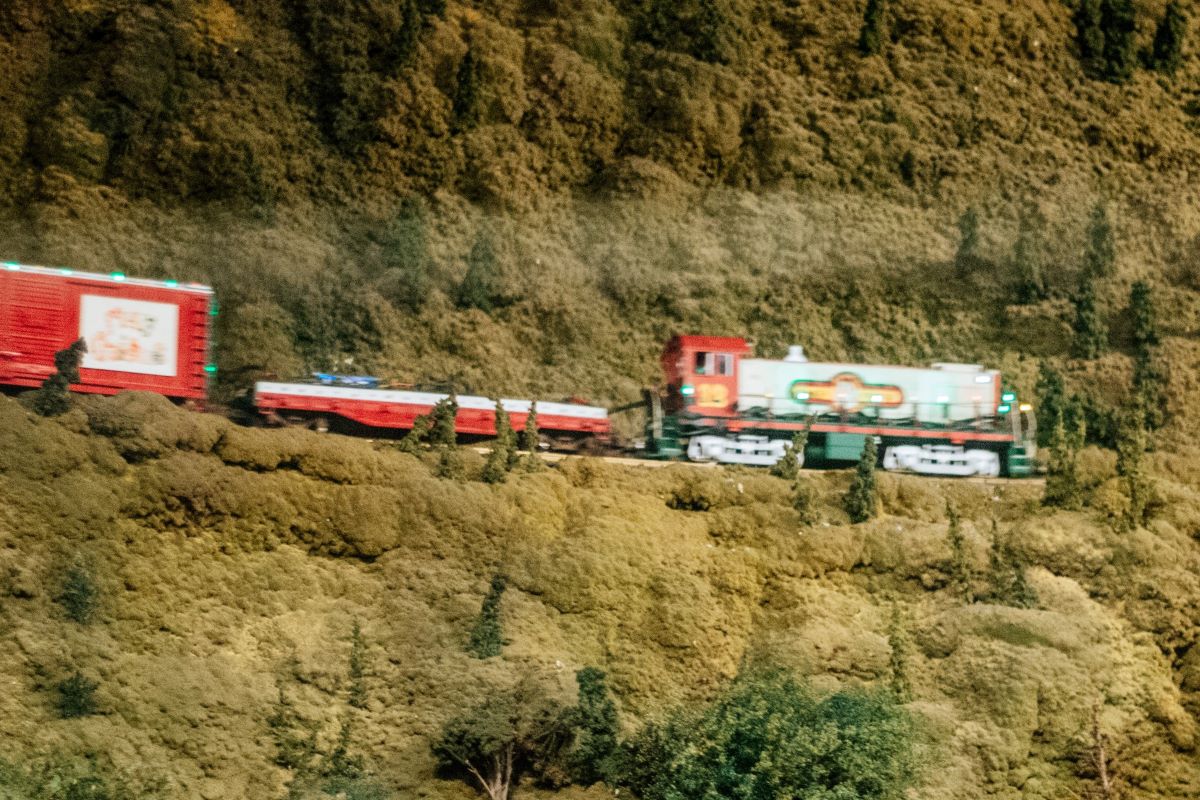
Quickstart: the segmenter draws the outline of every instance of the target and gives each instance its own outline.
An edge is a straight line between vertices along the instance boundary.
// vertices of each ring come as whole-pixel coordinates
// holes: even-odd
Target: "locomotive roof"
[[[9,271],[22,272],[64,278],[70,278],[175,290],[206,294],[213,294],[213,288],[197,282],[185,282],[168,279],[162,280],[127,277],[124,272],[116,271],[107,274],[74,270],[69,268],[36,266],[13,263],[3,263],[3,268]]]

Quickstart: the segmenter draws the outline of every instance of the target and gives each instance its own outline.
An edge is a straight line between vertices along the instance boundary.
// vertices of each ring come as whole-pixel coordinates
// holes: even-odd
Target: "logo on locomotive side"
[[[896,408],[904,403],[904,393],[900,387],[893,385],[865,383],[857,374],[847,372],[839,374],[827,381],[795,380],[788,391],[795,402],[817,405],[827,405],[838,411],[854,412],[866,407]]]

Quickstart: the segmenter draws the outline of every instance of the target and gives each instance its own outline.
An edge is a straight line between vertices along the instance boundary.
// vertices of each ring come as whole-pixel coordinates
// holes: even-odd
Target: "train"
[[[747,338],[679,334],[666,343],[661,358],[663,383],[645,390],[640,401],[614,410],[582,402],[457,395],[456,431],[464,441],[495,437],[495,408],[498,401],[518,429],[534,409],[543,445],[555,450],[632,453],[644,458],[764,466],[778,462],[801,431],[806,445],[798,457],[808,466],[841,466],[858,461],[869,436],[878,444],[881,469],[937,476],[1023,477],[1034,473],[1036,430],[1031,404],[1021,401],[998,372],[977,364],[937,363],[924,367],[810,361],[798,345],[780,359],[756,358]],[[81,337],[88,346],[74,391],[101,394],[146,390],[197,408],[206,407],[217,366],[211,357],[212,323],[219,310],[212,288],[200,284],[7,263],[0,265],[0,387],[12,390],[35,388],[54,372],[54,354]],[[374,377],[316,373],[300,381],[259,380],[249,402],[256,422],[383,436],[404,434],[450,392],[418,387],[386,385]],[[644,437],[634,442],[616,441],[613,416],[636,409],[645,413]]]

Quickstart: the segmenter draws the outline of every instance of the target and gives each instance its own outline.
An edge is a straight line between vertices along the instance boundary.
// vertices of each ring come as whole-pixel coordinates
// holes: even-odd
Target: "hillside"
[[[800,526],[784,482],[757,472],[612,467],[578,458],[500,486],[439,480],[416,458],[349,438],[240,429],[216,417],[177,411],[156,397],[128,395],[112,400],[89,400],[57,422],[36,418],[11,399],[0,401],[0,522],[4,649],[1,751],[17,761],[93,754],[97,770],[136,782],[162,782],[169,798],[276,797],[292,774],[275,765],[271,718],[281,688],[296,713],[316,726],[326,751],[344,714],[354,717],[353,747],[383,784],[403,797],[467,798],[465,784],[435,778],[428,743],[443,720],[529,672],[568,692],[574,671],[591,664],[608,670],[628,732],[677,703],[706,698],[748,658],[768,657],[799,670],[823,689],[888,680],[888,616],[898,607],[912,632],[914,703],[931,754],[918,796],[930,798],[1062,798],[1090,786],[1090,710],[1100,702],[1114,778],[1130,798],[1186,798],[1200,790],[1194,713],[1200,706],[1197,598],[1199,496],[1173,479],[1159,478],[1160,501],[1148,530],[1115,534],[1102,515],[1112,460],[1090,450],[1085,473],[1094,498],[1087,511],[1046,515],[1037,508],[1037,483],[999,485],[883,477],[884,517],[850,527],[838,503],[847,475],[818,474],[820,524]],[[951,583],[944,508],[948,500],[961,509],[976,592],[986,597],[991,518],[1024,562],[1038,599],[1033,609],[961,600]],[[510,576],[502,614],[506,643],[502,659],[474,660],[464,646],[490,574]],[[78,559],[89,564],[101,593],[96,618],[85,626],[66,618],[59,596],[65,569]],[[63,720],[53,710],[55,684],[75,669],[97,682],[98,716]],[[359,711],[346,704],[351,627],[357,620],[365,636],[367,704]],[[708,512],[671,510],[670,500],[685,494],[712,503]],[[1178,463],[1160,455],[1156,473],[1178,472]]]
[[[880,475],[883,516],[852,526],[840,504],[847,473],[806,473],[819,494],[817,525],[803,525],[785,482],[757,471],[625,468],[577,458],[495,487],[477,481],[480,459],[467,452],[467,481],[434,478],[435,454],[407,455],[384,443],[244,428],[149,397],[81,398],[59,419],[37,418],[21,400],[0,396],[0,633],[0,797],[56,799],[61,775],[101,775],[117,797],[284,797],[294,773],[277,762],[284,711],[329,755],[345,719],[353,723],[350,747],[388,796],[462,800],[479,794],[436,770],[429,742],[448,718],[530,674],[569,699],[580,667],[607,671],[627,736],[677,707],[711,699],[746,663],[791,667],[820,691],[886,684],[890,674],[889,619],[897,609],[912,641],[911,675],[924,764],[915,796],[936,800],[1088,797],[1095,786],[1093,708],[1123,800],[1200,797],[1196,729],[1200,706],[1200,461],[1194,453],[1200,380],[1200,66],[1191,31],[1174,74],[1139,66],[1120,84],[1085,76],[1071,3],[1054,0],[892,0],[881,54],[864,57],[858,46],[864,4],[818,0],[162,0],[5,0],[0,10],[0,260],[206,281],[217,288],[217,400],[233,400],[258,377],[335,369],[481,392],[626,403],[656,381],[660,346],[674,332],[748,335],[767,356],[798,342],[812,357],[902,362],[957,361],[994,365],[1028,398],[1044,361],[1059,369],[1094,423],[1127,403],[1135,358],[1130,286],[1146,280],[1157,307],[1166,422],[1146,459],[1154,487],[1146,525],[1127,531],[1111,432],[1094,427],[1081,455],[1083,510],[1044,509],[1041,482],[972,483]],[[464,648],[492,576],[506,574],[503,658],[473,659]],[[1073,297],[1087,283],[1110,330],[1098,358],[1072,358]],[[1030,608],[1003,603],[990,585],[994,543],[1005,543],[1038,598]],[[1101,206],[1114,227],[1115,267],[1100,277],[1085,273],[1089,220]],[[89,625],[67,618],[63,586],[77,564],[94,575],[100,604]],[[60,720],[55,688],[76,671],[96,684],[96,714]],[[946,502],[961,512],[975,603],[954,586]],[[359,622],[366,645],[366,707],[347,705],[352,627]],[[1150,49],[1167,0],[1135,1],[1134,52]],[[519,797],[601,798],[612,790],[523,786]],[[1040,262],[1046,292],[1022,298],[1022,260]],[[976,211],[979,245],[963,259],[959,221]]]

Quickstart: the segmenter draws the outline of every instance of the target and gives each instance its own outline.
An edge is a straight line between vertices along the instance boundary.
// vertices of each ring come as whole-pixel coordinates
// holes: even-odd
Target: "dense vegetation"
[[[291,376],[316,367],[369,371],[403,381],[452,381],[461,389],[627,401],[656,377],[656,349],[675,330],[748,333],[767,354],[798,341],[817,357],[903,360],[983,360],[1006,367],[1027,392],[1035,371],[1022,357],[1067,357],[1081,275],[1095,294],[1086,296],[1116,349],[1102,364],[1105,377],[1122,371],[1128,340],[1123,315],[1129,282],[1143,277],[1172,305],[1170,350],[1197,328],[1197,190],[1183,167],[1197,158],[1187,17],[1175,3],[1033,3],[756,3],[744,0],[670,2],[230,2],[226,0],[60,3],[13,0],[0,11],[0,250],[6,258],[212,281],[221,293],[218,354],[223,390],[234,393],[263,372]],[[1096,208],[1105,208],[1113,245],[1111,269],[1092,281],[1087,233]],[[1114,58],[1120,81],[1093,74],[1080,40],[1092,36],[1106,75]],[[1099,27],[1093,37],[1079,17],[1093,4]],[[1114,388],[1087,375],[1098,396]]]
[[[1001,368],[1024,399],[1035,395],[1046,482],[1001,486],[916,480],[875,473],[869,451],[856,473],[713,471],[623,469],[575,459],[550,468],[511,430],[484,457],[452,446],[451,398],[398,447],[241,428],[145,397],[71,399],[63,390],[80,353],[64,351],[56,378],[21,404],[0,397],[0,631],[4,632],[0,792],[23,797],[475,797],[480,791],[563,797],[817,796],[964,798],[1197,797],[1195,747],[1200,698],[1200,462],[1194,454],[1200,299],[1200,192],[1189,170],[1200,155],[1191,14],[1186,4],[1156,0],[846,2],[729,0],[301,0],[9,0],[0,18],[0,258],[209,281],[218,288],[219,394],[229,399],[258,376],[338,368],[483,392],[628,401],[657,379],[657,348],[674,331],[750,335],[767,355],[795,342],[824,359],[980,361]]]

